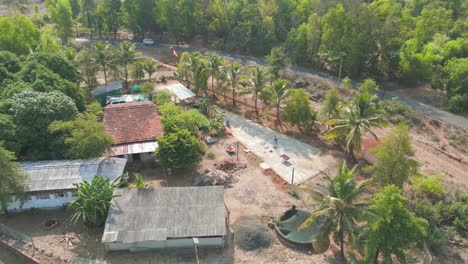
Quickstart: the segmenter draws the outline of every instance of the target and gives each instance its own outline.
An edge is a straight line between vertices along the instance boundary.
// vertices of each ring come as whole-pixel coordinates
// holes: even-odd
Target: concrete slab
[[[321,153],[320,149],[270,129],[264,127],[252,121],[238,115],[226,111],[226,119],[230,121],[231,131],[234,136],[253,153],[264,161],[269,166],[283,179],[290,184],[294,181],[295,184],[300,184],[318,175],[320,170],[325,170],[328,164],[324,164],[320,158]],[[286,161],[280,156],[286,154],[290,159]],[[275,134],[278,140],[278,145],[275,146],[274,138]],[[293,168],[294,170],[294,180],[292,178]]]

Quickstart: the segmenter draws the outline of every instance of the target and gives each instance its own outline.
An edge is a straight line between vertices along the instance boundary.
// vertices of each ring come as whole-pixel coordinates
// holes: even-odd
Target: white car
[[[143,44],[150,45],[154,44],[154,41],[151,39],[143,39]]]

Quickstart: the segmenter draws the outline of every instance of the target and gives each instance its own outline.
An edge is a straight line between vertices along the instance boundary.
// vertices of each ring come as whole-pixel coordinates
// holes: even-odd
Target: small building
[[[108,96],[115,96],[122,95],[122,83],[121,79],[116,81],[110,82],[106,85],[104,85],[100,86],[93,90],[91,92],[92,97],[102,105],[106,105],[106,100]]]
[[[193,103],[196,99],[196,94],[182,84],[178,82],[177,83],[166,85],[161,87],[162,90],[165,90],[173,94],[174,94],[174,96],[173,101],[177,104],[188,105]]]
[[[114,144],[108,155],[127,158],[130,161],[145,161],[154,160],[154,152],[158,146],[156,140],[162,136],[163,132],[159,116],[154,103],[150,101],[143,101],[139,102],[133,102],[107,105],[104,110],[104,117],[103,119],[105,130],[114,139]]]
[[[126,159],[116,158],[98,158],[87,160],[61,160],[47,161],[25,162],[20,163],[20,171],[26,173],[27,177],[26,182],[27,196],[24,201],[13,199],[14,201],[8,205],[8,211],[17,211],[34,208],[55,208],[63,206],[67,204],[73,200],[73,194],[76,184],[86,181],[90,182],[95,176],[100,175],[113,180],[122,175],[126,164]]]
[[[120,189],[113,191],[117,197],[113,198],[106,222],[102,241],[108,251],[124,250],[135,251],[140,251],[152,249],[173,248],[189,248],[194,246],[194,238],[198,239],[197,247],[224,247],[227,231],[228,215],[224,201],[224,186],[206,186],[204,187],[172,187],[152,189]]]

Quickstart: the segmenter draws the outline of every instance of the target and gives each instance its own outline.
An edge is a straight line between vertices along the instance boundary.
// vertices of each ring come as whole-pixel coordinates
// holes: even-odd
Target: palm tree
[[[129,73],[128,69],[129,65],[131,65],[135,62],[136,58],[135,45],[127,41],[123,41],[119,46],[118,49],[118,58],[119,64],[123,66],[124,68],[125,86],[128,92],[128,77]]]
[[[144,73],[145,75],[144,68],[144,64],[139,61],[137,61],[132,65],[131,74],[132,79],[137,80],[138,85],[142,79],[144,78]]]
[[[101,42],[97,42],[93,47],[93,54],[95,62],[96,63],[101,66],[103,71],[105,82],[106,86],[107,84],[107,66],[108,66],[111,55],[111,47],[109,44],[105,45]]]
[[[206,93],[203,93],[200,98],[200,102],[199,106],[202,111],[205,115],[209,116],[209,112],[211,103],[211,101],[209,97]]]
[[[95,176],[91,182],[85,181],[83,183],[75,184],[76,188],[76,199],[72,201],[69,207],[73,212],[70,219],[74,224],[81,220],[86,226],[93,227],[102,226],[107,218],[107,214],[112,198],[117,197],[112,193],[117,186],[116,182],[120,181],[120,177],[112,182],[107,178],[100,176]]]
[[[244,92],[243,90],[242,93],[252,93],[252,98],[254,102],[254,107],[256,114],[257,118],[259,117],[259,113],[257,104],[258,104],[259,95],[264,88],[265,88],[266,82],[266,77],[267,73],[265,69],[261,67],[258,67],[250,69],[250,74],[242,84],[244,88]]]
[[[192,59],[192,67],[191,65],[192,72],[192,76],[194,84],[195,91],[197,94],[201,91],[203,92],[207,90],[208,86],[208,82],[209,74],[206,61],[201,58],[201,56],[199,56]]]
[[[121,78],[121,70],[119,58],[118,49],[115,47],[111,46],[110,50],[109,61],[109,62],[107,66],[109,70],[110,75],[113,80],[117,80]]]
[[[218,90],[220,90],[223,94],[224,99],[224,103],[226,106],[227,98],[226,93],[229,88],[228,81],[228,68],[224,67],[221,67],[220,70],[218,77]]]
[[[189,53],[187,52],[183,52],[180,57],[175,74],[177,76],[180,81],[182,81],[186,83],[188,88],[190,88],[191,70],[191,58]]]
[[[99,83],[97,83],[96,74],[97,65],[93,57],[87,50],[83,50],[77,54],[76,59],[75,59],[78,66],[78,69],[80,73],[82,81],[87,85],[89,91]]]
[[[215,93],[214,80],[217,79],[217,84],[221,68],[222,67],[224,62],[222,58],[219,56],[214,55],[210,55],[208,59],[208,63],[207,68],[208,73],[211,78],[211,82],[212,94],[213,98],[215,97]]]
[[[275,106],[276,111],[276,117],[279,124],[281,124],[280,119],[280,112],[282,103],[289,97],[289,82],[283,79],[279,78],[275,82],[272,86],[268,86],[263,89],[261,94],[261,98],[267,107]]]
[[[231,66],[227,68],[227,73],[228,79],[232,93],[232,101],[234,106],[236,106],[235,96],[236,96],[237,87],[239,83],[241,75],[242,65],[237,62],[234,62]]]
[[[149,81],[151,81],[151,78],[153,74],[157,71],[158,66],[154,63],[152,59],[148,59],[144,61],[143,66],[144,71],[148,74]]]
[[[352,245],[355,241],[355,236],[358,228],[356,222],[364,219],[367,213],[368,204],[360,199],[361,196],[371,184],[371,179],[364,180],[359,182],[355,182],[355,177],[357,165],[350,170],[347,166],[345,160],[339,167],[337,176],[332,179],[326,175],[328,183],[328,195],[319,190],[302,187],[310,193],[310,199],[319,202],[319,206],[307,220],[303,223],[299,229],[302,229],[308,226],[317,218],[321,224],[319,237],[322,239],[328,239],[329,235],[333,234],[334,238],[339,241],[340,247],[340,253],[342,261],[346,262],[344,251],[344,239],[347,236]]]
[[[345,137],[345,147],[347,151],[353,158],[356,151],[359,153],[361,149],[361,142],[362,136],[369,133],[377,140],[379,139],[372,130],[373,127],[381,127],[386,125],[386,122],[383,118],[384,110],[377,107],[377,95],[373,95],[367,92],[363,92],[356,95],[352,103],[344,107],[343,112],[343,117],[330,120],[324,123],[331,127],[326,133],[326,139],[331,139],[339,137]]]

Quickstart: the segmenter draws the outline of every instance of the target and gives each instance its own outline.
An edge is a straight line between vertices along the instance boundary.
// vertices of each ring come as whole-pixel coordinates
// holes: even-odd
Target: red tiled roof
[[[154,140],[162,136],[163,132],[159,117],[154,103],[150,101],[145,101],[141,102],[134,102],[118,104],[111,104],[105,107],[104,116],[103,120],[106,132],[112,136],[116,145],[126,143],[141,142]]]

